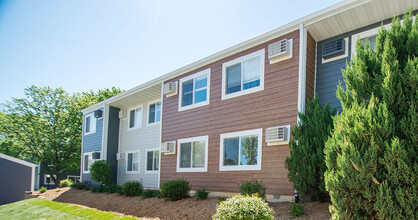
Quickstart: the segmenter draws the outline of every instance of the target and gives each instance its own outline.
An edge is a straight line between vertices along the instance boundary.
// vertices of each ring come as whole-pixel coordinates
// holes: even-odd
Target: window
[[[152,124],[155,123],[160,122],[161,118],[161,102],[159,101],[154,101],[149,104],[148,122],[148,124]]]
[[[264,71],[265,49],[263,49],[247,55],[225,63],[223,64],[222,87],[222,100],[239,96],[263,90],[264,88]]]
[[[221,134],[220,143],[220,171],[237,170],[261,170],[262,137],[262,129],[257,129],[253,130]]]
[[[139,152],[128,152],[127,155],[126,165],[126,169],[127,173],[135,173],[139,172]]]
[[[70,175],[68,175],[67,178],[68,179],[72,181],[74,183],[79,183],[80,181],[80,176]]]
[[[205,70],[184,78],[180,79],[180,88],[179,107],[179,111],[185,110],[206,105],[210,104],[209,103],[210,89],[210,76],[211,68]]]
[[[85,135],[91,134],[96,132],[96,118],[94,117],[94,113],[90,113],[85,116],[85,128],[84,126],[85,131]]]
[[[376,39],[377,35],[373,35],[375,36],[369,36],[362,39],[361,40],[364,46],[366,45],[366,38],[370,43],[370,45],[373,51],[375,50]]]
[[[154,172],[159,170],[159,150],[157,149],[150,149],[146,151],[146,169],[145,173],[157,173],[159,172]]]
[[[83,173],[88,173],[90,172],[90,168],[91,164],[95,162],[96,161],[92,159],[92,152],[88,152],[90,153],[84,153],[83,156]]]
[[[208,148],[208,136],[201,136],[197,137],[178,140],[178,145],[177,172],[207,172]]]
[[[129,121],[128,130],[131,130],[136,128],[140,128],[142,123],[142,106],[143,105],[139,106],[129,109]]]
[[[49,174],[45,174],[44,177],[44,185],[55,185],[55,183],[51,177],[51,175]],[[56,179],[58,177],[55,175],[52,176]]]
[[[351,38],[351,55],[352,59],[354,57],[356,53],[355,46],[358,39],[362,39],[361,40],[365,45],[365,39],[368,39],[373,50],[374,50],[376,42],[376,37],[378,33],[378,32],[381,28],[381,26],[377,26],[379,27],[374,28],[358,33],[352,35]],[[391,23],[387,24],[382,26],[386,29],[388,29],[391,27]]]

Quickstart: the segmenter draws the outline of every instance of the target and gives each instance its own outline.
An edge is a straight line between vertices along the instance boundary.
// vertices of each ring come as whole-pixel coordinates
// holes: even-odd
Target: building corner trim
[[[304,113],[305,111],[305,106],[306,84],[306,68],[307,46],[307,30],[304,25],[303,23],[300,24],[299,33],[300,37],[299,54],[299,61],[298,92],[298,113]],[[300,119],[298,114],[297,119],[298,123],[300,123]]]

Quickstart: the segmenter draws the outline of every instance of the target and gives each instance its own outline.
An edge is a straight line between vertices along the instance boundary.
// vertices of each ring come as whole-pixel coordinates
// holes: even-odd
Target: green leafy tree
[[[13,143],[10,138],[8,133],[6,131],[6,126],[2,126],[2,125],[6,125],[7,121],[7,115],[2,112],[0,112],[0,153],[2,153],[16,158],[23,159],[24,159],[21,155],[22,150],[23,150],[20,146]]]
[[[329,198],[328,193],[325,188],[324,174],[326,170],[324,151],[325,143],[327,140],[333,127],[333,116],[335,116],[337,112],[336,108],[332,109],[328,104],[323,108],[322,108],[317,97],[307,103],[305,114],[299,113],[300,121],[301,123],[295,126],[292,130],[292,135],[293,139],[289,142],[290,156],[286,158],[286,167],[289,171],[288,176],[289,180],[293,182],[293,186],[302,196],[316,196],[323,200]]]
[[[55,89],[48,87],[41,88],[34,86],[25,89],[26,98],[20,99],[15,98],[3,105],[3,113],[1,118],[0,131],[2,131],[2,145],[9,144],[13,146],[12,154],[19,152],[19,157],[30,160],[36,163],[41,163],[45,168],[45,172],[50,174],[53,181],[58,185],[61,173],[68,172],[80,169],[80,157],[82,125],[82,116],[81,109],[85,108],[100,101],[109,95],[114,95],[120,93],[120,89],[111,88],[113,89],[100,90],[97,94],[93,92],[85,93],[79,93],[71,95],[67,93],[61,88]],[[0,148],[2,151],[7,148]]]
[[[377,40],[374,51],[367,40],[365,47],[360,40],[356,45],[356,56],[349,64],[343,74],[346,85],[346,90],[340,85],[337,91],[337,96],[341,101],[343,112],[335,118],[332,134],[325,147],[327,170],[325,174],[326,188],[329,192],[332,203],[330,210],[334,218],[346,219],[350,218],[375,219],[415,219],[418,214],[418,167],[417,163],[418,133],[417,107],[418,99],[418,19],[413,23],[411,13],[405,15],[402,25],[398,18],[394,18],[390,30],[382,29],[377,36]]]

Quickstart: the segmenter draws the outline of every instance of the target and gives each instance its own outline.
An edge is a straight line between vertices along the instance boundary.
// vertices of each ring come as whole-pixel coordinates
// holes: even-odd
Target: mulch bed
[[[173,219],[211,219],[211,217],[216,211],[216,205],[218,202],[218,198],[209,198],[205,200],[198,200],[195,198],[189,198],[178,201],[170,201],[159,198],[152,198],[144,199],[140,197],[128,197],[116,194],[112,194],[100,193],[96,194],[88,191],[67,188],[61,188],[57,193],[57,189],[53,189],[37,196],[53,201],[76,204],[89,207],[104,211],[109,211],[121,213],[146,219],[164,219],[168,220]],[[305,214],[297,219],[327,219],[331,217],[328,209],[329,203],[312,202],[306,203],[304,208]],[[269,205],[275,210],[277,219],[296,219],[296,218],[289,214],[291,203],[284,202],[282,203],[270,203]]]

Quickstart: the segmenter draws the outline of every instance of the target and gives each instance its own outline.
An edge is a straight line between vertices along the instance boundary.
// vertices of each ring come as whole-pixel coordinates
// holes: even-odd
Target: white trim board
[[[263,130],[264,129],[261,128],[257,129],[241,131],[240,131],[228,133],[224,133],[220,135],[220,142],[219,167],[219,171],[231,171],[252,170],[261,170],[262,165],[262,152],[263,134]],[[223,165],[224,158],[224,139],[226,138],[237,137],[247,136],[250,135],[257,135],[258,140],[257,153],[258,153],[257,158],[257,164],[255,165],[238,165],[240,164],[236,165],[227,166]],[[240,150],[241,143],[239,146],[239,152]],[[238,155],[238,158],[240,158],[240,155]]]
[[[265,64],[265,48],[262,49],[248,54],[247,54],[232,60],[226,62],[222,64],[222,92],[221,99],[224,100],[256,92],[264,90],[264,86]],[[243,70],[242,62],[258,57],[260,57],[259,69],[260,73],[260,85],[256,87],[251,88],[244,90],[243,87],[243,75],[242,68]],[[227,78],[227,73],[226,69],[231,66],[238,64],[239,63],[241,63],[241,90],[239,91],[228,94],[226,94],[227,90],[226,82]]]
[[[204,70],[182,78],[179,81],[178,110],[179,112],[182,111],[191,109],[207,105],[209,105],[210,99],[210,84],[211,68],[209,68]],[[195,93],[195,87],[194,80],[195,78],[200,76],[204,76],[205,75],[207,76],[206,93],[206,100],[198,103],[194,103]],[[193,89],[192,94],[193,92],[193,97],[192,104],[186,106],[182,106],[183,92],[183,88],[182,84],[187,81],[190,81],[188,80],[193,80]]]
[[[145,152],[144,169],[144,174],[159,174],[160,167],[158,167],[158,170],[147,170],[148,154],[148,152],[153,152],[154,154],[154,151],[158,151],[159,158],[158,159],[158,166],[160,166],[160,159],[161,161],[160,154],[160,148],[148,148],[144,150]],[[154,157],[153,158],[154,160]]]
[[[208,170],[208,146],[209,136],[207,135],[205,136],[201,136],[188,138],[180,139],[177,142],[177,161],[176,172],[207,172]],[[198,142],[200,141],[204,141],[205,143],[205,156],[204,167],[200,168],[192,168],[192,166],[190,168],[180,168],[180,158],[181,144],[183,143],[187,143]],[[190,159],[193,161],[192,157],[193,153],[191,153]],[[191,145],[191,151],[193,151],[193,147]],[[192,165],[192,161],[191,163],[191,165]]]
[[[156,99],[151,101],[150,101],[147,103],[146,116],[147,114],[146,119],[146,126],[150,126],[159,125],[161,122],[162,116],[161,118],[162,107],[162,103],[161,99]],[[150,105],[155,104],[159,103],[158,102],[160,103],[160,121],[156,121],[151,123],[149,123],[150,110]],[[157,109],[154,110],[157,111]]]

